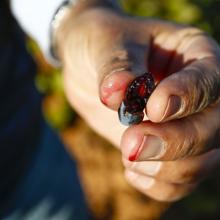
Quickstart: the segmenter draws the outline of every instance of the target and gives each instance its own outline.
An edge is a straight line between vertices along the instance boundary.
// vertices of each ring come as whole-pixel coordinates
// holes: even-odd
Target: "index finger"
[[[219,101],[220,95],[220,48],[212,39],[206,36],[206,34],[200,33],[188,40],[190,43],[186,46],[182,46],[182,49],[179,49],[179,53],[182,53],[183,64],[183,68],[161,81],[149,99],[146,110],[150,120],[154,122],[161,122],[184,117],[201,111],[211,104]],[[173,56],[169,69],[170,72],[177,68],[174,63],[178,62]],[[157,62],[157,58],[156,58],[151,62]]]

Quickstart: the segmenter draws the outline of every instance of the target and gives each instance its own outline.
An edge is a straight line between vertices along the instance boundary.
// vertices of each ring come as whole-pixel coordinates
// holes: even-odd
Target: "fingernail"
[[[104,104],[109,105],[111,105],[112,102],[115,103],[115,98],[122,97],[129,83],[134,77],[134,76],[127,72],[117,72],[119,73],[113,72],[115,73],[110,73],[103,81],[100,90],[101,100]]]
[[[129,157],[130,162],[131,161],[140,161],[150,159],[155,159],[160,158],[163,154],[165,149],[164,146],[164,142],[161,138],[151,135],[147,135],[149,136],[144,136],[142,143],[139,148],[134,157],[134,153],[132,158],[132,156]]]
[[[102,103],[113,108],[118,108],[118,103],[120,99],[120,102],[123,97],[123,91],[120,84],[119,83],[115,85],[115,83],[111,80],[109,79],[104,82],[101,88],[101,99]]]
[[[173,95],[169,97],[168,103],[166,109],[162,118],[162,120],[163,120],[175,115],[180,110],[181,106],[181,98],[177,96]]]
[[[105,80],[102,85],[101,90],[102,97],[105,98],[109,97],[109,93],[110,95],[113,91],[114,82],[111,80]]]
[[[103,104],[107,104],[105,105],[109,106],[114,109],[118,109],[119,105],[118,107],[118,103],[122,100],[124,95],[123,91],[118,91],[113,93],[111,95],[105,99],[105,103]]]

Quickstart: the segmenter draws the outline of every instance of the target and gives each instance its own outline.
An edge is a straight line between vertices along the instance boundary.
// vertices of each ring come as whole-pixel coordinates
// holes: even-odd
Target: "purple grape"
[[[119,117],[119,119],[123,125],[129,126],[134,124],[138,124],[142,121],[144,117],[144,113],[143,111],[146,105],[149,98],[155,87],[154,79],[150,73],[144,73],[143,75],[136,78],[128,87],[126,92],[125,97],[118,111]]]

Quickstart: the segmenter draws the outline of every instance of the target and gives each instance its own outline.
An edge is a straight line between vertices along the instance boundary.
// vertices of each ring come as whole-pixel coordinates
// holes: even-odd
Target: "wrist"
[[[53,35],[51,38],[53,42],[52,43],[53,48],[52,52],[56,51],[55,52],[55,56],[57,59],[62,61],[62,52],[63,44],[65,44],[66,38],[71,30],[71,32],[72,32],[74,28],[74,23],[77,23],[77,21],[83,14],[92,9],[110,10],[116,13],[121,13],[121,11],[117,3],[113,4],[114,1],[110,0],[76,0],[76,3],[73,3],[65,7],[67,8],[60,13],[61,17],[57,16],[59,17],[58,24],[55,25],[54,28],[52,35]],[[117,0],[115,0],[116,3]],[[56,20],[56,15],[55,18]]]

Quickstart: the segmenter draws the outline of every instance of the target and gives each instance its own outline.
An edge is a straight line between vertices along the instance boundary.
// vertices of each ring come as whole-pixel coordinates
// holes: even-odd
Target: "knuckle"
[[[108,61],[107,63],[106,61],[106,66],[102,67],[105,69],[108,69],[109,72],[114,72],[120,70],[133,71],[137,74],[146,71],[146,68],[144,64],[145,62],[145,57],[146,47],[137,43],[129,42],[131,41],[126,40],[123,44],[123,46],[120,46],[116,48],[113,48],[109,56]]]
[[[113,70],[111,71],[122,70],[131,70],[132,65],[130,56],[129,52],[125,49],[120,49],[113,51],[109,61],[109,67]]]
[[[193,27],[189,26],[187,27],[184,29],[183,28],[182,34],[183,32],[183,36],[189,36],[187,35],[194,36],[200,34],[198,35],[203,34],[205,34],[205,32],[200,29],[196,27]]]
[[[212,74],[205,74],[205,69],[201,68],[200,68],[195,76],[198,79],[194,81],[196,81],[197,85],[199,85],[199,88],[194,95],[196,100],[195,105],[196,110],[197,112],[202,110],[206,107],[211,103],[215,102],[219,97],[220,93],[220,74],[214,71],[213,70]]]
[[[185,69],[181,77],[184,82],[183,82],[185,89],[184,87],[185,90],[182,96],[183,103],[182,106],[182,112],[181,117],[195,113],[200,111],[206,107],[209,100],[207,88],[207,84],[208,82],[206,78],[202,72],[198,70],[191,67],[190,69]],[[192,73],[193,70],[193,75]]]
[[[197,61],[197,62],[186,69],[185,70],[184,78],[187,84],[186,84],[188,88],[187,95],[184,100],[186,105],[185,106],[185,111],[189,113],[193,113],[198,112],[202,110],[208,106],[208,105],[219,101],[220,99],[220,72],[219,68],[215,67],[214,67],[213,63],[212,58],[206,58],[206,60],[201,61]],[[210,74],[206,74],[211,71],[212,73]]]
[[[207,36],[207,33],[198,28],[189,26],[184,28],[183,28],[177,32],[178,36],[181,41],[181,44],[179,46],[180,49],[181,47],[189,44],[189,42],[193,42],[194,41],[196,37]]]
[[[180,72],[182,74],[174,74],[172,78],[170,77],[176,84],[177,92],[182,99],[182,107],[179,113],[178,118],[183,117],[194,113],[199,112],[206,108],[209,105],[220,101],[220,69],[212,64],[217,62],[212,61],[212,58],[206,58],[205,60],[197,61],[194,64],[190,65]],[[207,73],[211,72],[211,74]]]
[[[107,56],[103,56],[102,60],[102,64],[98,67],[98,70],[101,74],[102,72],[102,78],[107,75],[111,74],[112,73],[123,71],[131,71],[132,67],[133,64],[132,64],[129,52],[126,49],[122,48],[112,49],[108,50],[108,54]]]

